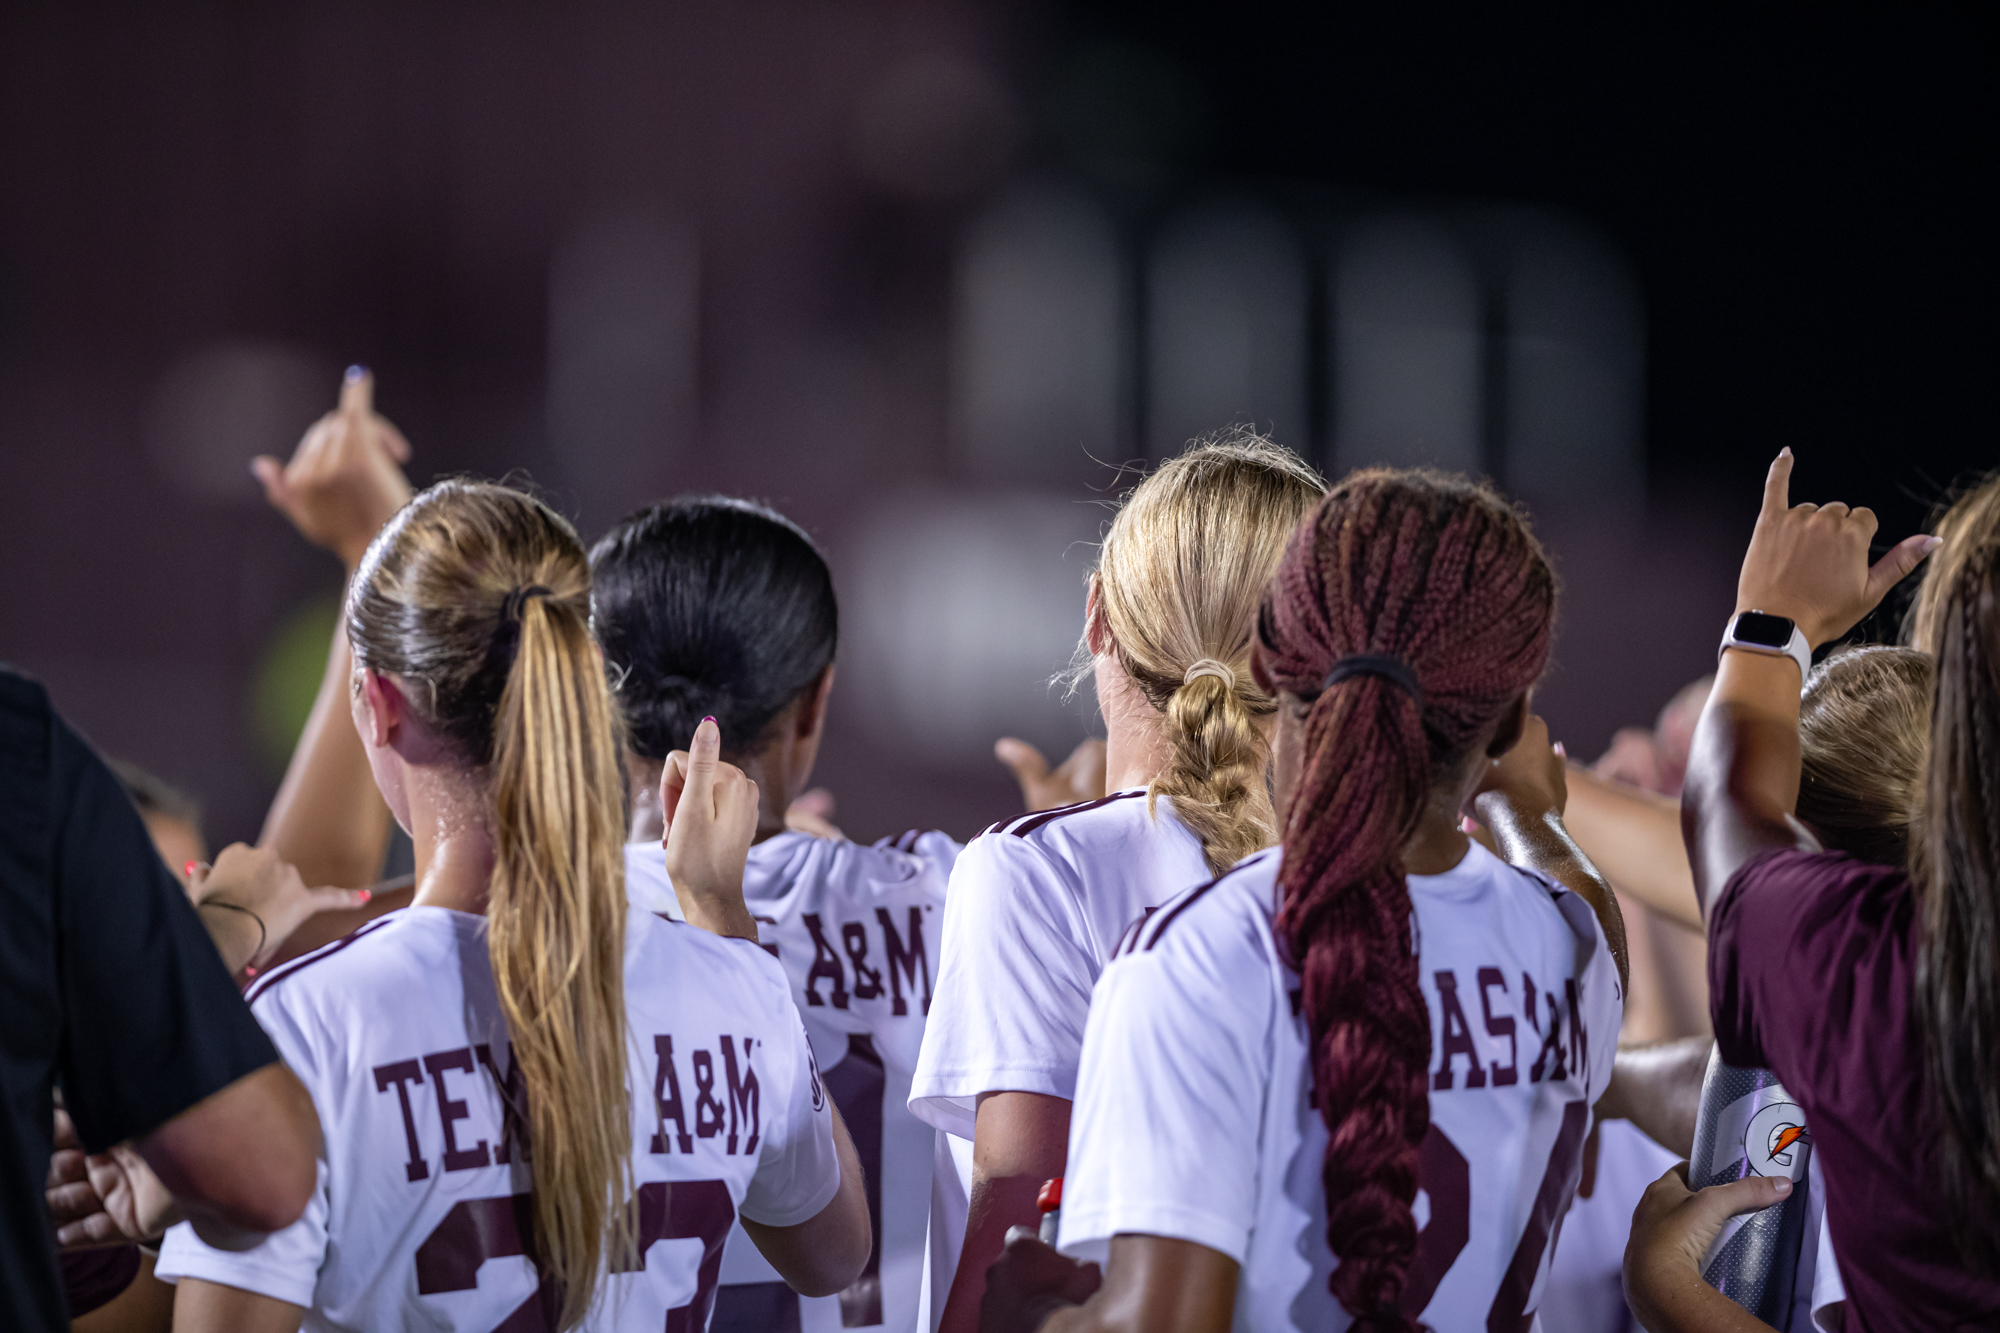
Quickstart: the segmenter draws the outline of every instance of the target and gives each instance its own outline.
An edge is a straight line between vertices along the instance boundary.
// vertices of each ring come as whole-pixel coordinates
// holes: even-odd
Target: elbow
[[[864,1272],[873,1251],[873,1242],[870,1225],[864,1208],[857,1227],[851,1223],[815,1256],[808,1272],[800,1274],[792,1284],[802,1296],[817,1297],[835,1295],[851,1286]]]

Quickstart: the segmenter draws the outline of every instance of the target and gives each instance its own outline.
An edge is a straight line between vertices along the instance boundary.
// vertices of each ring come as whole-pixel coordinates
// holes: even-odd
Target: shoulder
[[[1221,962],[1226,957],[1244,964],[1254,957],[1259,967],[1274,956],[1272,926],[1276,907],[1277,877],[1282,861],[1281,850],[1273,848],[1250,855],[1219,877],[1178,894],[1133,923],[1115,951],[1115,958],[1155,953],[1167,959],[1200,957]]]
[[[893,837],[877,840],[871,850],[894,853],[933,866],[947,876],[964,846],[943,831],[911,829]]]
[[[312,1006],[330,994],[348,996],[367,993],[393,975],[424,967],[424,955],[435,950],[415,947],[420,939],[435,935],[440,943],[447,927],[407,908],[371,920],[346,936],[278,966],[258,977],[245,992],[245,999],[259,1015]]]
[[[626,966],[627,993],[671,1005],[699,996],[714,1002],[785,1010],[793,1007],[787,974],[777,959],[754,940],[720,937],[704,929],[633,906],[627,915]]]
[[[1144,789],[1117,792],[1095,800],[1021,815],[995,824],[968,843],[958,857],[956,869],[1043,864],[1051,868],[1118,864],[1121,853],[1129,852],[1136,843],[1153,835],[1160,827],[1149,810]],[[1163,821],[1172,818],[1164,805],[1159,809]]]
[[[1769,941],[1775,937],[1794,943],[1834,939],[1856,933],[1871,946],[1907,935],[1916,925],[1914,886],[1905,870],[1864,862],[1843,853],[1783,849],[1762,854],[1741,866],[1725,885],[1711,915],[1710,937],[1718,949],[1740,938]]]

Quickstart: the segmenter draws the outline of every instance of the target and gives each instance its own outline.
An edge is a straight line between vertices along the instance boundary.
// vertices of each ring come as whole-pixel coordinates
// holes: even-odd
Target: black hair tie
[[[535,597],[554,597],[553,590],[539,583],[517,587],[508,593],[502,604],[501,615],[503,622],[518,622],[528,599]]]
[[[1361,654],[1345,657],[1336,662],[1322,682],[1321,693],[1352,677],[1367,675],[1380,677],[1407,694],[1421,707],[1423,700],[1423,693],[1417,673],[1408,663],[1395,656]]]

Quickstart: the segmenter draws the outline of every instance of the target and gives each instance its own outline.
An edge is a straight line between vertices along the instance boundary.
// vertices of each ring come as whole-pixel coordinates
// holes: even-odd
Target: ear
[[[823,730],[827,713],[827,705],[834,679],[836,664],[830,662],[821,672],[815,684],[802,693],[795,725],[795,733],[802,740],[814,738]]]
[[[363,738],[374,748],[393,747],[406,730],[410,715],[408,701],[399,684],[392,677],[365,667],[359,669],[361,679],[362,723],[366,728]]]
[[[1093,572],[1089,579],[1086,606],[1085,642],[1091,654],[1096,657],[1106,656],[1115,651],[1116,644],[1104,612],[1099,576]]]
[[[1488,758],[1498,758],[1508,753],[1520,740],[1524,733],[1531,709],[1531,692],[1527,692],[1516,699],[1502,714],[1493,737],[1486,750]]]

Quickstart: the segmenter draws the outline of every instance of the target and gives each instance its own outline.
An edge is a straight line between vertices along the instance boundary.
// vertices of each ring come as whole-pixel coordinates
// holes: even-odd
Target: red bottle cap
[[[1044,1213],[1060,1209],[1063,1183],[1063,1177],[1056,1177],[1045,1182],[1039,1192],[1037,1202],[1038,1209]]]

